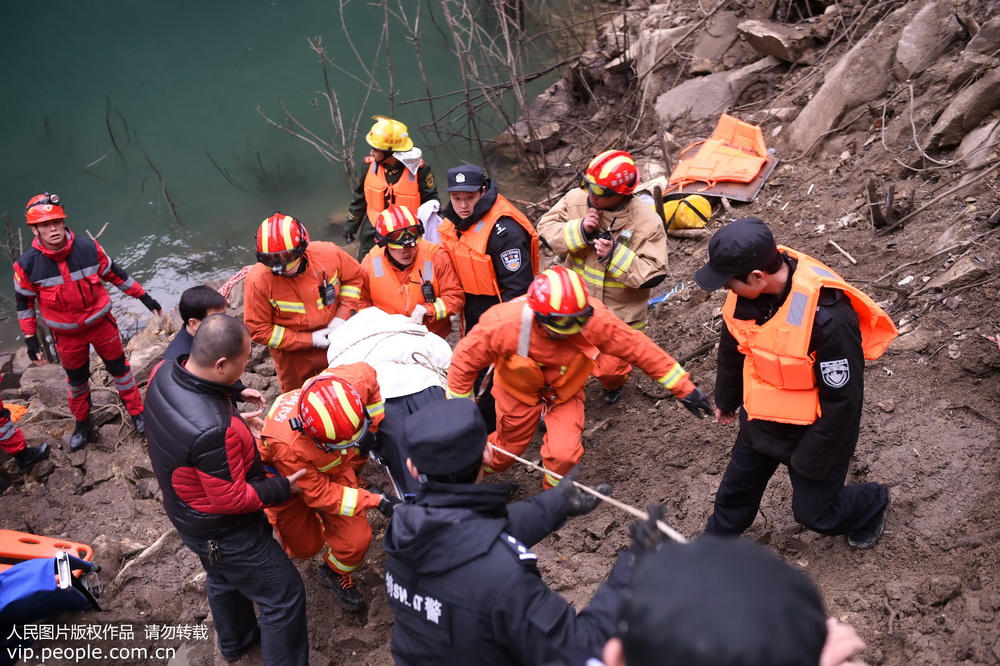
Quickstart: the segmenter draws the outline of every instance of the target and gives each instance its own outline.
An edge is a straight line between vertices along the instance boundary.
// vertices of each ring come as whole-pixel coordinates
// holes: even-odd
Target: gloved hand
[[[356,241],[356,236],[354,232],[352,232],[345,228],[342,233],[342,237],[346,245],[347,244],[350,244]]]
[[[312,346],[319,348],[328,348],[330,343],[328,337],[329,333],[329,329],[322,329],[317,331],[312,332]]]
[[[396,506],[403,503],[401,499],[389,494],[383,494],[379,504],[379,505],[375,508],[387,518],[391,518]]]
[[[29,336],[25,338],[25,340],[27,346],[29,359],[33,361],[39,360],[41,353],[41,346],[36,336]]]
[[[579,465],[568,472],[559,483],[555,490],[566,498],[567,516],[576,516],[588,514],[600,504],[601,499],[577,487],[573,483],[579,469]],[[613,491],[613,487],[609,483],[603,482],[593,489],[605,495],[610,495]]]
[[[655,552],[668,537],[656,525],[657,520],[665,522],[665,504],[647,506],[648,519],[634,523],[630,528],[632,542],[631,551],[636,554]]]
[[[139,299],[149,311],[154,312],[158,315],[162,314],[162,308],[158,301],[157,301],[149,294],[145,292]]]
[[[424,306],[419,304],[414,307],[412,312],[409,317],[410,321],[415,324],[423,324],[424,318],[428,311]]]
[[[326,330],[330,333],[334,332],[335,330],[345,323],[346,323],[346,319],[339,317],[334,317],[330,322]]]
[[[696,388],[689,394],[679,400],[684,406],[687,409],[698,418],[703,418],[714,415],[714,410],[706,394],[700,388]]]
[[[357,445],[360,452],[361,456],[367,458],[369,454],[372,450],[379,451],[381,448],[381,444],[378,433],[374,433],[369,430],[361,441]]]

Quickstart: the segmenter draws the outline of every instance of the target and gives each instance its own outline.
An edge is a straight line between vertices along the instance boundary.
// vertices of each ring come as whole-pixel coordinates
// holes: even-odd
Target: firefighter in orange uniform
[[[610,149],[594,157],[581,175],[580,187],[569,192],[538,220],[538,231],[558,255],[566,255],[565,265],[582,276],[592,296],[603,302],[614,314],[635,329],[644,331],[647,323],[648,302],[652,288],[660,284],[667,275],[668,250],[663,224],[652,208],[633,195],[640,178],[635,163],[628,152]],[[604,404],[616,404],[620,399],[632,368],[625,360],[601,354],[596,361],[595,375],[604,388]]]
[[[329,345],[328,336],[357,309],[362,281],[360,265],[334,243],[318,241],[310,242],[306,229],[298,220],[282,213],[276,213],[261,223],[256,236],[257,263],[245,279],[244,318],[253,340],[269,348],[281,390],[287,392],[300,388],[306,380],[327,367],[325,350]]]
[[[494,362],[494,394],[497,410],[497,430],[490,435],[490,443],[520,456],[533,438],[540,417],[544,414],[547,428],[541,451],[544,467],[563,476],[578,463],[583,453],[581,438],[585,420],[583,387],[593,370],[597,353],[611,354],[634,364],[670,391],[689,411],[702,418],[713,412],[706,394],[692,383],[688,373],[671,356],[653,343],[647,336],[619,320],[599,301],[589,297],[581,276],[560,266],[544,271],[533,281],[526,298],[495,306],[484,314],[477,327],[456,346],[448,376],[449,397],[471,397],[476,372]],[[494,451],[494,463],[485,471],[496,472],[506,470],[514,460]],[[546,488],[557,485],[557,480],[546,474],[543,483]]]
[[[464,303],[464,292],[453,265],[446,251],[439,245],[423,239],[424,227],[408,209],[391,204],[379,217],[376,224],[375,238],[377,246],[370,251],[361,264],[363,279],[359,308],[376,307],[388,313],[409,316],[414,324],[423,324],[432,332],[445,339],[452,331],[450,316],[460,312]]]
[[[367,447],[385,413],[374,369],[364,362],[330,368],[311,380],[300,389],[279,396],[269,411],[258,445],[262,459],[272,475],[284,476],[287,469],[306,470],[297,483],[302,492],[281,504],[265,509],[288,555],[298,559],[307,559],[319,552],[325,542],[324,564],[319,567],[320,574],[349,611],[364,609],[364,600],[354,584],[352,574],[362,563],[372,536],[365,510],[375,509],[388,516],[399,500],[360,488],[357,474],[366,462],[366,453],[358,447]]]
[[[365,158],[365,175],[355,190],[355,199],[349,207],[348,218],[344,226],[343,239],[349,244],[359,237],[360,242],[357,258],[361,261],[375,244],[374,228],[379,215],[391,203],[407,208],[415,217],[421,204],[437,200],[438,196],[433,173],[421,158],[421,150],[415,147],[405,124],[384,116],[373,116],[376,121],[366,136],[366,140],[371,148],[370,155]]]

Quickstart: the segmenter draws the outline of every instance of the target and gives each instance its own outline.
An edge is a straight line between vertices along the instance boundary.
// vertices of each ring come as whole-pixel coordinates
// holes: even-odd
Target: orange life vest
[[[369,256],[371,260],[367,267],[370,281],[370,296],[374,306],[387,313],[409,315],[417,304],[422,304],[433,313],[433,304],[426,304],[421,290],[422,282],[428,280],[434,286],[436,295],[440,292],[433,265],[433,255],[439,245],[423,239],[417,245],[417,253],[411,265],[411,276],[405,285],[400,284],[399,277],[385,256],[385,249],[377,246],[370,251]]]
[[[538,234],[526,216],[505,198],[498,194],[496,202],[475,225],[464,231],[460,238],[453,223],[445,218],[438,227],[441,243],[449,253],[466,294],[502,296],[491,257],[486,254],[486,247],[492,230],[499,218],[504,216],[512,218],[525,230],[530,240],[530,251],[533,273],[537,275],[539,264],[539,245]]]
[[[370,157],[366,157],[364,162],[371,163],[364,180],[364,193],[367,206],[367,217],[370,223],[374,226],[379,215],[386,207],[387,203],[406,207],[416,217],[421,201],[420,189],[416,174],[404,166],[402,174],[397,182],[393,184],[388,183],[384,174],[384,168]],[[421,160],[420,167],[425,164]]]
[[[593,357],[578,352],[572,359],[557,379],[550,384],[546,383],[542,366],[529,356],[529,344],[534,313],[525,302],[522,310],[517,353],[503,356],[496,363],[494,369],[494,379],[502,389],[520,401],[528,405],[536,405],[540,402],[561,404],[572,398],[584,387],[594,368],[597,349],[593,349]]]
[[[760,326],[752,320],[735,319],[736,294],[730,292],[722,309],[723,318],[745,357],[743,372],[743,405],[749,418],[802,425],[812,424],[821,414],[814,369],[815,358],[808,350],[821,288],[826,287],[841,290],[848,298],[858,316],[864,355],[867,360],[879,358],[898,333],[891,319],[870,297],[847,283],[834,270],[806,255],[779,245],[779,249],[798,261],[788,296],[772,318]]]

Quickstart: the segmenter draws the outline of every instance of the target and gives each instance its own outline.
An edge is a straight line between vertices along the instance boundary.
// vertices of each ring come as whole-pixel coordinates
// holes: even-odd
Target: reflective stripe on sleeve
[[[630,268],[637,255],[629,248],[617,243],[608,266],[607,274],[613,277],[619,277],[625,273]]]
[[[682,366],[678,363],[676,361],[674,365],[666,375],[658,379],[657,382],[669,390],[674,388],[684,377],[686,373]]]
[[[340,292],[340,296],[345,299],[348,298],[359,299],[361,294],[361,290],[358,286],[348,285],[342,285]]]
[[[268,347],[275,348],[279,346],[283,338],[286,328],[275,324],[271,335],[267,343]]]
[[[444,319],[447,315],[447,309],[445,304],[441,298],[437,298],[433,304],[435,319],[435,321]]]
[[[575,220],[571,220],[564,224],[563,230],[564,240],[570,252],[582,249],[587,246],[587,241],[583,231],[583,218]]]
[[[448,388],[446,391],[446,397],[450,399],[453,398],[473,398],[473,393],[471,390],[466,393],[457,393]]]
[[[341,508],[339,514],[343,516],[353,516],[356,510],[359,496],[359,490],[355,488],[345,487],[343,493],[341,504]]]

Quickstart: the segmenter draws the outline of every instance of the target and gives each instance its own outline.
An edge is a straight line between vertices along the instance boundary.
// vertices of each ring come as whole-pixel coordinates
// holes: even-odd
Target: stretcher
[[[93,560],[94,553],[92,548],[88,545],[63,539],[48,537],[11,530],[0,530],[0,571],[4,571],[14,565],[26,560],[41,558],[51,558],[61,552],[65,552],[81,560],[89,561]]]

